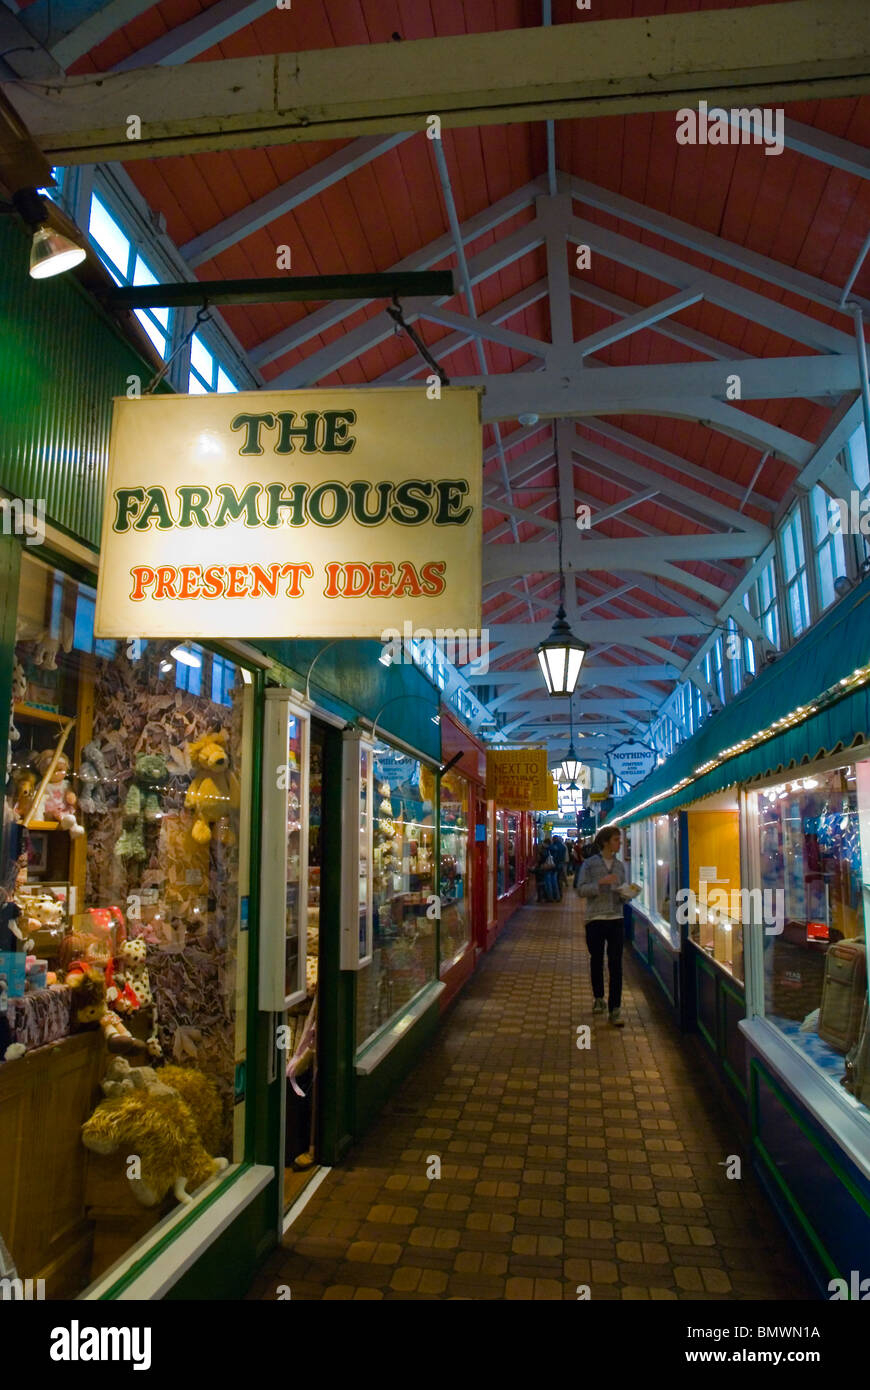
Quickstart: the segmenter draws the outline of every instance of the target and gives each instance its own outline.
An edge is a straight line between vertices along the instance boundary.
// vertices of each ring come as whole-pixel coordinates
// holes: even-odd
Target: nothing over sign
[[[481,456],[480,391],[475,388],[443,388],[439,399],[430,399],[426,389],[351,389],[115,399],[103,525],[95,626],[99,637],[377,637],[387,628],[479,629],[481,614]]]
[[[643,780],[657,765],[658,754],[654,748],[631,740],[611,749],[608,755],[609,764],[615,776],[631,786]]]

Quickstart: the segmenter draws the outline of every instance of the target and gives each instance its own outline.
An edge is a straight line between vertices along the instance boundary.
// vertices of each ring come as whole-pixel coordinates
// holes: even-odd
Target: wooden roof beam
[[[782,4],[518,29],[387,44],[355,46],[192,64],[181,83],[163,66],[48,83],[10,84],[9,96],[50,160],[64,165],[145,158],[424,128],[434,112],[448,128],[682,108],[703,99],[725,107],[755,105],[759,95],[769,104],[826,97],[853,96],[870,90],[870,7],[862,0],[792,0]],[[128,141],[126,119],[132,111],[142,118],[142,139]]]

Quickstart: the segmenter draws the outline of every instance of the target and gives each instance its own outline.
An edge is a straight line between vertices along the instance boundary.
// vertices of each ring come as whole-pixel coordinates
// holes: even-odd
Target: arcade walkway
[[[249,1298],[274,1299],[279,1285],[289,1285],[293,1299],[577,1299],[577,1285],[589,1285],[591,1299],[717,1300],[754,1299],[808,1300],[814,1296],[752,1176],[744,1147],[692,1044],[683,1043],[627,947],[623,1031],[595,1018],[590,1050],[576,1048],[577,1025],[593,1024],[586,952],[573,893],[563,903],[520,909],[445,1019],[432,1047],[345,1165],[331,1172],[254,1282]],[[724,1160],[731,1153],[743,1154],[743,1180],[726,1180]],[[441,1156],[441,1180],[426,1178],[429,1155]]]

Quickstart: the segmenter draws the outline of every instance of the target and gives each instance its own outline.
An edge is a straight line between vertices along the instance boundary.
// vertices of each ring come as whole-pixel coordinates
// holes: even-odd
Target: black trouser
[[[604,952],[607,947],[609,984],[608,1007],[611,1012],[621,1006],[622,981],[622,957],[624,937],[624,925],[621,919],[593,919],[587,923],[585,928],[587,945],[590,955],[590,971],[594,998],[604,998]]]

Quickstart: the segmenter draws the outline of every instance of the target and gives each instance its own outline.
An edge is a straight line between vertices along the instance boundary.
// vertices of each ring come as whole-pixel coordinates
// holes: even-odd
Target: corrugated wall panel
[[[69,275],[36,283],[28,275],[29,240],[11,217],[0,218],[0,488],[24,499],[44,499],[48,518],[96,547],[99,539],[113,396],[126,394],[128,375],[137,374],[146,385],[153,370],[118,334]]]

